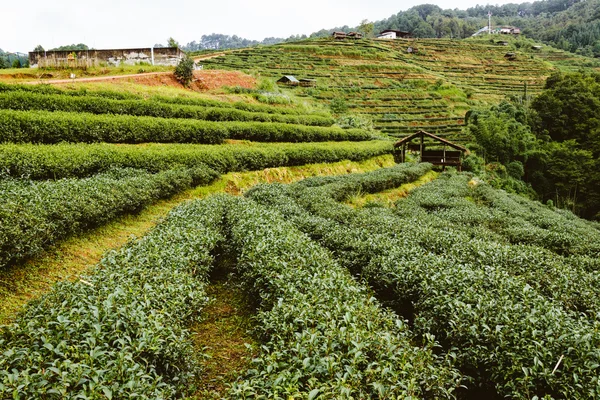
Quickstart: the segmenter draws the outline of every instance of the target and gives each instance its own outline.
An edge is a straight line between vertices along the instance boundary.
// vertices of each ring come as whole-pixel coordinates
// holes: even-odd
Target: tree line
[[[600,219],[600,120],[598,113],[600,106],[600,74],[583,72],[569,74],[557,73],[548,78],[543,92],[531,101],[515,98],[486,110],[473,111],[467,114],[467,130],[476,139],[475,150],[488,163],[497,164],[493,168],[500,176],[504,173],[510,184],[506,185],[507,180],[498,180],[499,184],[510,190],[515,188],[515,180],[527,183],[533,189],[540,200],[551,203],[562,208],[567,208],[586,218]],[[471,167],[479,165],[471,159]]]

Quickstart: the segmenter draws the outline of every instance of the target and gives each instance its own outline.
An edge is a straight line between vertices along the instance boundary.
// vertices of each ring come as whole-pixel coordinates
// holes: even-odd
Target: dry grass
[[[439,173],[434,171],[430,171],[413,182],[407,183],[397,188],[387,190],[379,193],[353,196],[346,201],[347,204],[355,208],[363,207],[368,203],[377,203],[389,207],[393,207],[396,201],[402,198],[407,197],[409,193],[418,187],[430,182],[438,177]]]

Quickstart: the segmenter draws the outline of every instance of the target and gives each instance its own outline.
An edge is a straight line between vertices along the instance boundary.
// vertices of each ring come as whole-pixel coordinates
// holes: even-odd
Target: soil
[[[195,91],[204,91],[217,89],[226,86],[240,86],[246,88],[253,88],[256,83],[256,79],[248,75],[238,71],[210,70],[202,70],[198,71],[194,71],[194,78],[190,88]],[[95,82],[121,80],[151,86],[167,86],[183,88],[183,85],[179,82],[171,72],[153,72],[155,73],[135,74],[113,76],[82,78],[73,80],[69,79],[49,80],[44,81],[44,83],[53,84],[58,84],[84,82]],[[41,82],[37,81],[24,82],[27,84],[36,84]]]

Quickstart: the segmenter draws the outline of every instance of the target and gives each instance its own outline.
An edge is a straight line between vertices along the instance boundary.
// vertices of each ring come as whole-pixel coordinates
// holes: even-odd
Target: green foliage
[[[475,174],[479,174],[483,169],[485,164],[484,159],[480,157],[473,153],[471,153],[464,158],[462,163],[462,167],[464,171],[471,172]]]
[[[82,43],[77,44],[65,45],[50,49],[50,51],[63,51],[82,50],[89,50],[90,48],[86,45]]]
[[[526,161],[528,152],[536,146],[535,138],[526,122],[525,109],[521,106],[504,101],[497,106],[492,107],[489,111],[471,111],[467,116],[467,132],[473,136],[480,147],[480,154],[485,155],[486,160],[495,160],[505,164],[515,160]]]
[[[373,37],[374,30],[374,26],[373,22],[369,22],[367,19],[363,19],[365,20],[362,20],[360,26],[359,24],[358,31],[360,32],[367,38]]]
[[[335,114],[343,114],[347,112],[348,110],[348,105],[345,99],[341,97],[337,97],[330,101],[330,107],[331,111]]]
[[[181,59],[175,69],[174,74],[178,81],[185,87],[189,87],[193,79],[194,64],[194,60],[191,58],[186,56]],[[177,46],[173,46],[169,45],[169,47],[179,47]]]
[[[211,182],[218,174],[202,165],[191,169],[177,169],[161,172],[155,175],[133,169],[116,169],[85,179],[64,179],[56,181],[35,181],[6,179],[0,181],[0,221],[0,268],[40,253],[44,249],[71,234],[89,229],[124,213],[136,212],[159,199],[168,197],[186,188]]]
[[[347,140],[358,141],[371,139],[371,134],[365,131],[356,129],[342,129],[338,127],[315,127],[282,123],[242,122],[217,122],[186,119],[173,119],[149,117],[139,117],[124,115],[99,115],[80,113],[0,110],[0,129],[3,133],[2,141],[18,143],[37,143],[82,142],[136,143],[151,142],[174,143],[220,143],[226,138],[257,141],[278,142],[340,141]]]
[[[20,145],[10,144],[0,145],[0,170],[6,176],[36,180],[86,177],[114,167],[124,168],[128,167],[140,169],[154,173],[182,166],[191,168],[203,164],[221,173],[237,171],[260,170],[265,168],[334,162],[345,160],[363,160],[392,152],[392,143],[388,141],[370,141],[366,142],[285,143],[264,144],[252,143],[215,146],[211,145],[171,144],[118,145],[106,144],[75,144],[37,145],[28,144]]]
[[[35,52],[43,52],[45,51],[43,47],[42,46],[38,44],[33,50]]]
[[[374,131],[374,127],[373,122],[369,117],[363,115],[355,114],[345,114],[347,115],[342,115],[336,119],[336,124],[342,128],[347,129],[360,129],[368,131]]]
[[[596,327],[600,308],[597,271],[600,246],[600,235],[595,226],[566,213],[559,213],[539,204],[495,190],[482,183],[468,184],[473,177],[466,175],[447,175],[414,191],[407,199],[398,201],[396,211],[375,206],[354,210],[337,203],[358,190],[368,192],[385,189],[390,175],[404,172],[400,167],[382,171],[350,177],[310,179],[293,185],[285,191],[278,187],[255,189],[248,194],[257,201],[280,210],[288,221],[332,251],[339,263],[367,280],[379,298],[403,316],[412,320],[415,332],[426,337],[433,335],[440,341],[441,353],[451,355],[462,372],[467,375],[465,386],[512,398],[574,397],[595,398],[600,390],[596,377],[600,340]],[[563,362],[555,375],[551,373],[562,354]]]
[[[325,398],[450,398],[459,381],[455,371],[445,366],[432,352],[434,343],[430,341],[418,347],[413,344],[406,324],[381,308],[364,286],[358,284],[350,274],[333,261],[330,253],[296,230],[278,211],[241,199],[228,213],[227,220],[231,230],[233,244],[239,255],[237,269],[259,305],[258,332],[264,343],[253,367],[242,380],[235,383],[230,393],[231,398],[268,396],[277,393],[280,397]],[[266,193],[260,189],[254,191],[253,197],[260,197],[272,205],[286,188],[278,184],[268,189]],[[400,378],[404,384],[397,385]]]
[[[138,398],[142,399],[179,398],[190,393],[194,378],[200,371],[187,327],[202,311],[208,300],[205,289],[213,261],[213,252],[224,240],[221,230],[222,213],[226,202],[222,197],[214,197],[207,201],[188,203],[174,210],[144,238],[131,242],[120,250],[108,252],[91,275],[58,284],[47,295],[31,303],[12,325],[3,328],[0,337],[0,398],[67,398],[108,399]]]
[[[136,117],[124,115],[98,115],[83,113],[51,112],[43,111],[22,111],[0,110],[0,129],[3,133],[2,142],[25,143],[94,142],[127,143],[160,142],[189,143],[221,143],[227,135],[228,130],[216,122],[144,117]]]
[[[8,91],[0,94],[0,109],[87,112],[97,114],[115,114],[169,118],[178,118],[217,121],[249,121],[290,123],[314,126],[329,126],[333,124],[333,119],[324,116],[307,114],[301,115],[280,114],[273,110],[269,113],[248,111],[226,107],[204,107],[191,104],[168,104],[163,101],[148,101],[133,99],[114,99],[92,96],[74,96],[55,94],[44,94],[20,91]]]
[[[287,105],[292,104],[292,99],[286,94],[280,92],[278,88],[274,88],[277,90],[268,90],[244,88],[239,86],[227,88],[230,93],[242,94],[246,94],[250,95],[259,102],[267,104],[278,104]],[[271,87],[270,80],[263,80],[261,84],[262,87]]]
[[[19,59],[14,59],[11,66],[13,68],[21,68],[21,63]]]
[[[532,182],[545,199],[554,199],[558,207],[566,207],[589,218],[595,217],[600,211],[600,120],[597,113],[600,108],[600,74],[577,73],[579,74],[554,74],[547,80],[546,89],[531,103],[532,115],[531,122],[534,133],[542,140],[549,142],[543,147],[545,155],[537,158],[535,166],[540,172],[538,182]]]
[[[524,167],[522,162],[518,161],[511,161],[506,167],[507,174],[511,177],[515,179],[521,179],[524,175]]]
[[[64,90],[48,84],[30,85],[8,84],[0,83],[0,93],[17,91],[22,92],[27,92],[50,95],[64,95],[89,98],[96,97],[117,100],[146,100],[144,97],[129,93],[105,90],[99,90],[89,91],[85,89],[73,90]],[[292,108],[274,107],[249,103],[240,101],[235,103],[223,102],[209,99],[199,98],[173,97],[161,96],[152,96],[149,100],[161,103],[177,104],[202,107],[232,108],[259,113],[282,114],[305,114],[300,108]],[[111,110],[115,114],[118,110]],[[324,115],[316,113],[310,115]]]

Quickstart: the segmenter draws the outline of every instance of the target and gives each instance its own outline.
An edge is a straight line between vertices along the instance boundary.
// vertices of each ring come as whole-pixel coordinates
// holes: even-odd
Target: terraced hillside
[[[516,50],[512,44],[506,46],[486,40],[467,40],[429,39],[336,41],[328,39],[320,39],[235,51],[203,62],[204,66],[254,71],[271,78],[278,78],[284,75],[293,75],[299,78],[317,79],[316,87],[295,87],[297,94],[313,98],[327,105],[333,104],[341,111],[347,108],[348,112],[366,115],[372,118],[377,129],[394,136],[405,135],[419,129],[424,129],[442,136],[450,136],[458,142],[469,140],[461,134],[465,112],[474,105],[497,102],[509,94],[524,94],[526,85],[528,94],[539,92],[554,67],[536,55],[530,46]],[[506,57],[507,53],[514,53],[513,57]]]
[[[144,98],[138,95],[107,91],[62,90],[46,85],[0,85],[0,162],[3,172],[0,176],[0,268],[23,261],[70,235],[91,229],[123,214],[137,212],[161,198],[166,198],[191,187],[209,183],[223,173],[273,167],[350,160],[361,160],[392,152],[390,141],[374,141],[370,132],[358,129],[343,129],[334,125],[330,115],[289,107],[277,107],[240,102],[232,103],[199,98],[161,97]],[[232,140],[262,142],[233,144]]]

